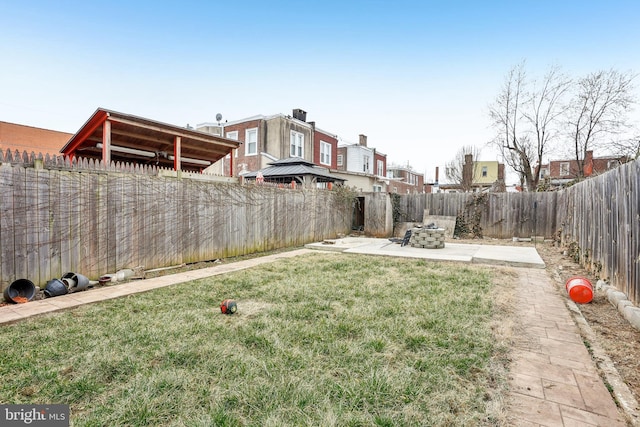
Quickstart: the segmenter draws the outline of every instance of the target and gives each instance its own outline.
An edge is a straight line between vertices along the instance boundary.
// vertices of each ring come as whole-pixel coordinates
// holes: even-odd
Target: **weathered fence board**
[[[108,265],[108,248],[109,242],[107,217],[108,217],[107,195],[108,185],[108,176],[104,173],[95,173],[95,188],[93,193],[95,198],[95,206],[94,210],[96,217],[96,225],[95,229],[96,235],[95,241],[96,252],[93,257],[91,277],[99,277],[103,274],[113,272]]]
[[[163,262],[164,255],[160,248],[164,248],[165,238],[164,240],[165,208],[165,198],[163,181],[158,180],[151,180],[147,188],[148,193],[145,194],[145,202],[140,202],[147,204],[147,211],[150,221],[148,229],[152,232],[145,247],[145,257],[151,265],[158,266],[168,265]]]
[[[24,212],[27,226],[31,227],[39,223],[38,216],[39,212],[37,186],[38,181],[37,176],[37,170],[33,168],[25,168],[25,190],[29,196],[24,199]],[[39,249],[38,234],[39,230],[33,230],[36,232],[26,232],[27,249],[26,254],[26,264],[28,272],[39,272]],[[38,276],[35,280],[39,280]]]
[[[118,221],[121,219],[119,209],[121,202],[121,189],[119,175],[115,174],[110,174],[107,179],[105,196],[106,196],[106,213],[105,220],[107,225],[106,236],[99,236],[107,241],[105,257],[106,271],[103,273],[115,273],[118,269],[117,261]]]
[[[70,230],[71,234],[70,255],[70,269],[66,271],[80,272],[79,268],[82,257],[81,249],[82,245],[83,220],[84,214],[83,210],[86,206],[83,206],[83,193],[81,185],[82,174],[74,174],[69,182],[70,184],[70,196],[66,205],[70,213]]]
[[[20,167],[13,167],[13,181],[14,195],[13,199],[14,219],[13,227],[14,239],[14,263],[15,273],[17,278],[29,278],[27,260],[27,255],[29,250],[27,237],[28,231],[28,225],[26,221],[26,213],[28,194],[26,186],[26,168]]]
[[[387,237],[389,230],[389,221],[392,214],[389,198],[385,193],[371,193],[365,199],[365,218],[367,234],[377,237]]]
[[[15,243],[14,222],[14,207],[13,198],[14,194],[13,173],[12,167],[3,163],[0,167],[0,265],[0,269],[3,273],[0,282],[0,287],[4,289],[7,286],[16,278],[15,269],[15,254],[14,247]]]
[[[136,196],[138,196],[136,183],[137,179],[136,175],[127,176],[128,179],[123,179],[121,214],[121,224],[117,233],[121,237],[118,242],[119,249],[117,267],[118,269],[128,267],[137,267],[135,254],[133,253],[138,251],[133,245],[134,236],[139,231],[134,229]]]
[[[42,283],[51,277],[51,253],[50,228],[50,216],[49,207],[51,206],[49,198],[50,190],[49,186],[50,180],[50,175],[48,170],[43,169],[39,169],[36,180],[36,192],[38,211],[38,224],[41,226],[37,232],[38,238],[38,259],[35,261],[39,263],[37,270],[39,274],[38,282]]]
[[[62,258],[61,227],[61,210],[66,207],[60,201],[60,173],[55,173],[51,172],[49,178],[49,210],[50,216],[49,223],[50,227],[49,234],[49,240],[51,249],[50,254],[50,276],[42,280],[47,280],[51,278],[58,278],[62,276]]]

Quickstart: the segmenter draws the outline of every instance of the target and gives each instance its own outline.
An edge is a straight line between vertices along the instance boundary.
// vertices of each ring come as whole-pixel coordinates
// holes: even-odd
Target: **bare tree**
[[[578,177],[584,177],[584,160],[588,151],[606,143],[605,138],[617,135],[628,127],[627,113],[636,100],[632,95],[634,75],[630,72],[624,73],[615,70],[593,72],[578,81],[576,93],[570,109],[568,121],[575,159],[578,165]]]
[[[611,150],[613,154],[621,157],[626,158],[626,160],[636,159],[640,158],[640,135],[630,138],[619,140],[610,141],[607,145]]]
[[[474,176],[475,172],[473,161],[478,159],[480,155],[480,148],[469,145],[460,148],[453,159],[445,164],[445,173],[448,180],[452,183],[459,185],[463,192],[470,192],[473,183],[477,177]]]
[[[532,170],[533,153],[531,140],[521,128],[524,124],[523,106],[526,102],[528,95],[526,91],[526,75],[523,62],[511,68],[506,77],[504,84],[494,103],[490,107],[489,114],[497,133],[492,143],[499,149],[506,164],[518,174],[521,183],[530,191],[535,190],[535,182]]]
[[[523,116],[530,127],[529,131],[532,136],[528,141],[520,140],[521,150],[528,153],[529,164],[534,163],[535,167],[531,180],[526,183],[530,191],[538,187],[540,176],[540,170],[543,160],[550,150],[552,143],[560,133],[560,125],[568,106],[565,99],[571,88],[571,80],[561,72],[559,67],[555,66],[549,69],[539,84],[534,81],[534,88],[529,94],[523,109]],[[518,150],[513,150],[518,154]],[[520,163],[524,163],[521,158]]]

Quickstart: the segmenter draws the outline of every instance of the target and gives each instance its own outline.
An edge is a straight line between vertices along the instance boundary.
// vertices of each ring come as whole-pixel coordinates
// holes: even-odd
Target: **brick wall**
[[[228,132],[238,131],[238,141],[242,142],[237,151],[237,157],[233,158],[234,169],[233,172],[233,176],[237,177],[239,172],[242,170],[242,165],[246,165],[246,170],[251,171],[259,170],[261,168],[260,163],[260,157],[259,153],[263,150],[263,137],[261,132],[263,120],[259,119],[225,126],[224,128],[225,138]],[[246,130],[255,128],[258,128],[257,145],[257,155],[245,156],[246,147],[244,143],[246,138]],[[224,161],[224,169],[225,175],[229,174],[229,159],[225,158]]]
[[[386,155],[376,152],[374,154],[374,166],[373,164],[374,170],[374,174],[384,176],[386,176],[387,171],[386,162]],[[383,169],[382,174],[378,174],[378,160],[381,160],[383,163]]]
[[[313,161],[316,165],[333,169],[337,168],[338,141],[335,137],[329,134],[325,133],[321,131],[315,130],[313,138]],[[321,141],[331,144],[331,165],[326,165],[321,163],[320,149],[321,145]]]
[[[69,140],[73,134],[17,124],[0,121],[0,151],[5,151],[9,149],[13,151],[17,150],[21,153],[25,151],[30,154],[32,152],[37,153],[48,154],[52,156],[56,156],[61,155],[60,150]]]
[[[336,165],[336,169],[342,171],[346,171],[347,169],[347,151],[346,147],[339,147],[338,149],[337,147]],[[337,156],[339,155],[343,156],[342,157],[342,164],[338,166],[337,160]]]

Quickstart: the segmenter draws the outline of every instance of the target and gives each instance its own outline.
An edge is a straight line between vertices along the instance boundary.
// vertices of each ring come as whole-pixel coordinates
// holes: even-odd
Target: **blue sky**
[[[486,112],[510,68],[525,59],[529,74],[541,74],[555,63],[574,78],[602,69],[640,72],[640,2],[634,1],[347,1],[144,2],[10,1],[0,5],[0,120],[71,132],[77,131],[98,106],[178,125],[213,121],[217,112],[230,121],[259,114],[291,113],[292,108],[306,109],[308,120],[348,141],[357,142],[359,133],[367,134],[369,145],[388,155],[389,163],[407,164],[433,178],[435,166],[444,166],[462,145],[482,146],[494,135]],[[497,160],[496,154],[490,149],[483,149],[484,160]],[[632,118],[640,121],[637,110]]]

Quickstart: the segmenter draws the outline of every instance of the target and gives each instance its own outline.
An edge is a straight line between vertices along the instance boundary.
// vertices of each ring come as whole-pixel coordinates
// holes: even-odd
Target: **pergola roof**
[[[203,169],[222,158],[240,145],[237,141],[195,130],[177,126],[114,111],[98,108],[89,119],[61,150],[64,155],[115,161],[149,164],[172,168],[195,171]],[[110,152],[105,154],[104,145],[110,146]],[[176,162],[176,153],[179,153],[180,161]]]

